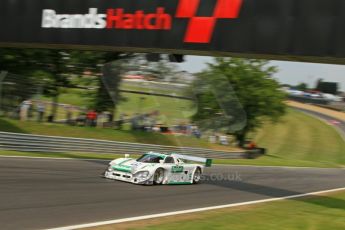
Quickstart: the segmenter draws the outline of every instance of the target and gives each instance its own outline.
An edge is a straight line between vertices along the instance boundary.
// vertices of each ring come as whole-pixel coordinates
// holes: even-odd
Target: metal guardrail
[[[2,132],[0,132],[0,149],[5,150],[9,150],[31,152],[54,152],[58,153],[69,152],[95,153],[116,154],[141,154],[150,151],[155,151],[165,153],[170,153],[172,152],[216,159],[237,159],[248,158],[248,153],[244,151],[242,152],[230,152],[199,148],[181,147],[133,143],[91,139],[73,138],[67,137],[49,136],[25,134]]]

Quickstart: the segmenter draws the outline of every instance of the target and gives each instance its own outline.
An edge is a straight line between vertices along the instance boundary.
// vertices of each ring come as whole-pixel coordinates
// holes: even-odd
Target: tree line
[[[196,111],[191,120],[205,130],[212,130],[235,135],[240,146],[244,145],[248,134],[262,126],[267,120],[275,122],[285,114],[286,108],[284,101],[286,96],[280,88],[279,84],[272,76],[278,70],[274,67],[269,65],[267,61],[254,59],[226,58],[215,58],[213,62],[208,64],[207,68],[196,75],[195,79],[186,92],[186,96],[194,98],[193,106]],[[119,91],[123,70],[140,69],[142,74],[148,74],[158,80],[168,75],[176,74],[176,66],[166,61],[161,61],[150,63],[146,61],[143,55],[124,53],[97,51],[69,50],[29,49],[0,48],[0,71],[4,70],[22,77],[19,90],[25,91],[35,86],[40,86],[43,90],[43,94],[52,98],[53,103],[52,116],[56,117],[58,102],[62,87],[77,87],[76,82],[71,80],[71,76],[82,76],[86,75],[93,76],[92,83],[97,90],[92,102],[95,111],[114,111],[121,98]],[[20,81],[20,77],[16,80]]]

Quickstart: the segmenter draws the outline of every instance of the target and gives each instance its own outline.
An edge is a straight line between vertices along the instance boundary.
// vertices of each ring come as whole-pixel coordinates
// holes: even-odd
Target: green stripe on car
[[[123,167],[115,165],[114,167],[113,165],[113,169],[119,171],[126,172],[130,173],[131,172],[131,168],[129,167],[125,167],[121,166]]]

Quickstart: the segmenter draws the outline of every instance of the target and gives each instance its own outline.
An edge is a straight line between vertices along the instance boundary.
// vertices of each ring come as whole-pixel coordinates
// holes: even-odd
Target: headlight
[[[147,171],[142,171],[140,172],[139,172],[134,175],[137,179],[142,180],[147,179],[149,175],[149,172]]]
[[[108,171],[110,172],[114,170],[113,169],[111,165],[110,165],[107,170]]]

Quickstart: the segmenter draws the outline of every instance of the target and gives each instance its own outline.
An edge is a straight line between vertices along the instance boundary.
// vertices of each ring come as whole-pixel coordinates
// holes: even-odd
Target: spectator
[[[42,122],[44,117],[45,111],[45,104],[41,102],[39,102],[37,106],[38,118],[37,122],[38,120],[38,122]]]
[[[215,144],[217,141],[217,139],[216,135],[210,135],[209,138],[209,142],[213,144]]]
[[[108,117],[108,116],[107,112],[103,112],[99,114],[98,113],[97,122],[97,127],[99,127],[104,128],[106,123],[107,123]]]
[[[86,115],[84,111],[82,111],[82,113],[81,111],[76,119],[76,125],[83,126],[87,125],[86,124]]]
[[[192,125],[190,129],[191,129],[191,133],[197,138],[199,138],[197,139],[201,138],[201,133],[198,127],[199,126]]]
[[[86,116],[88,125],[92,127],[95,127],[97,123],[97,114],[94,110],[90,110],[87,114]]]
[[[193,133],[196,138],[200,139],[201,137],[201,133],[199,129],[196,129],[196,131],[195,129]]]
[[[72,106],[67,106],[65,107],[66,111],[66,122],[67,124],[71,124],[73,123],[72,120]]]
[[[220,144],[223,145],[229,145],[228,139],[227,136],[223,135],[222,134],[219,138]]]
[[[114,114],[110,112],[107,112],[108,116],[108,122],[113,122],[114,118]]]
[[[34,118],[33,111],[34,113],[34,108],[33,104],[31,100],[27,101],[29,102],[29,106],[27,114],[28,119],[31,120],[32,120],[33,116]]]
[[[248,149],[255,149],[257,147],[255,142],[253,141],[251,141],[248,145]]]
[[[160,132],[160,127],[157,125],[153,127],[152,130],[154,132],[158,132],[156,133]]]
[[[22,102],[20,106],[20,120],[22,121],[26,121],[28,118],[28,114],[31,106],[31,102],[30,100],[26,100]]]
[[[117,123],[117,127],[118,129],[122,129],[123,124],[125,119],[125,114],[121,113],[119,119]]]

